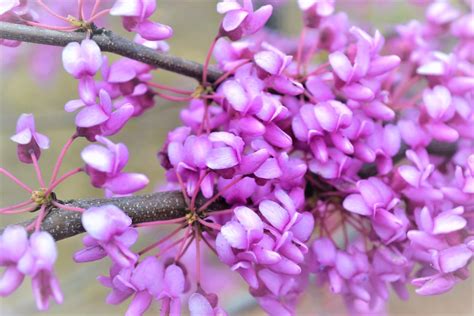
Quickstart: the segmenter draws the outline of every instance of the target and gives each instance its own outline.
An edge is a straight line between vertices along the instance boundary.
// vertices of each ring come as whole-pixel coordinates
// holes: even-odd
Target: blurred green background
[[[22,54],[15,62],[0,72],[0,166],[5,168],[33,187],[38,187],[32,166],[20,164],[16,158],[16,146],[8,139],[14,132],[16,120],[21,113],[34,113],[38,130],[51,138],[51,148],[43,153],[40,161],[44,176],[49,177],[55,160],[65,141],[73,132],[74,114],[63,111],[63,106],[68,100],[77,98],[77,82],[63,70],[60,61],[61,48],[53,48],[51,55],[42,57],[44,61],[57,63],[58,68],[51,76],[35,77],[29,70],[34,54]],[[101,286],[95,279],[98,274],[107,274],[108,262],[100,262],[76,265],[71,258],[73,253],[81,247],[81,236],[58,242],[59,259],[56,266],[65,298],[64,304],[51,306],[47,314],[56,315],[121,315],[128,305],[112,306],[103,303],[109,290]],[[156,152],[160,149],[168,131],[179,125],[179,111],[184,104],[172,103],[156,98],[156,105],[143,116],[134,119],[112,140],[127,143],[130,153],[130,161],[125,170],[147,174],[151,182],[145,191],[150,192],[163,181],[163,171],[156,157]],[[157,21],[173,26],[174,36],[168,41],[171,47],[170,53],[189,59],[202,62],[212,39],[218,28],[219,16],[215,11],[216,1],[204,0],[158,0]],[[390,315],[473,315],[473,282],[470,278],[448,294],[437,297],[421,297],[413,294],[408,302],[401,302],[394,295],[390,302]],[[348,13],[352,21],[358,21],[366,25],[374,25],[383,30],[389,30],[390,25],[421,16],[422,11],[402,0],[376,1],[361,0],[339,1],[340,8]],[[259,315],[264,314],[255,305],[251,297],[247,294],[245,284],[235,275],[232,279],[225,279],[222,289],[221,305],[234,315]],[[298,311],[298,315],[345,315],[342,300],[323,289],[312,288],[305,296]],[[0,302],[0,315],[34,315],[38,313],[35,308],[28,279],[17,292],[7,298],[2,298]],[[58,197],[64,199],[101,196],[102,192],[91,187],[85,175],[79,175],[57,188]],[[291,0],[279,10],[281,30],[287,34],[297,36],[301,23],[295,0]],[[25,200],[28,196],[4,177],[0,177],[0,205],[4,206]],[[193,89],[196,84],[193,80],[158,70],[154,73],[158,82],[168,84],[187,89]],[[82,164],[78,154],[87,143],[81,140],[75,143],[65,160],[62,171],[67,171]],[[0,217],[1,227],[31,217],[28,213],[24,216],[9,215]],[[136,249],[157,237],[157,232],[144,235]],[[159,313],[156,303],[146,315],[153,315]],[[0,60],[5,64],[9,55],[1,50]],[[35,46],[23,43],[23,50],[34,50]],[[227,270],[223,265],[217,265],[216,270]],[[230,282],[241,286],[229,287]]]

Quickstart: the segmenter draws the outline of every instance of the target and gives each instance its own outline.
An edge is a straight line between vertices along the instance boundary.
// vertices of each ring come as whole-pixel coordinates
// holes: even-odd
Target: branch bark
[[[82,199],[63,201],[63,204],[86,209],[92,207],[102,206],[108,204],[112,204],[118,207],[122,210],[131,218],[133,223],[141,223],[155,221],[175,219],[185,216],[187,212],[187,206],[182,194],[180,191],[171,191],[167,192],[159,192],[150,194],[106,199]],[[81,222],[81,213],[53,207],[44,219],[41,226],[41,230],[48,231],[57,241],[83,233],[85,231]],[[208,212],[229,208],[222,199],[218,199],[205,210]],[[201,206],[207,201],[201,196],[196,199],[197,208]],[[26,227],[33,221],[33,219],[17,224]],[[0,229],[0,235],[4,232]]]
[[[108,30],[104,30],[101,34],[93,34],[92,38],[98,45],[102,51],[114,53],[150,65],[172,72],[196,79],[201,82],[202,77],[203,65],[180,57],[164,54],[124,38]],[[86,32],[67,32],[52,30],[41,28],[6,22],[0,22],[0,38],[5,39],[56,46],[65,46],[69,43],[82,41],[86,36]],[[224,73],[219,70],[209,67],[207,76],[208,82],[214,82]]]

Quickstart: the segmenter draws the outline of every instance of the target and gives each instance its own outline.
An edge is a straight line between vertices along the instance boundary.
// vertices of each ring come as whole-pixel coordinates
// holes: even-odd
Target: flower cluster
[[[85,229],[84,248],[73,255],[76,263],[111,258],[109,276],[99,276],[100,283],[111,290],[106,303],[119,304],[132,297],[126,315],[142,315],[154,301],[160,301],[163,315],[181,314],[183,296],[192,291],[187,303],[191,315],[226,315],[213,291],[212,277],[202,266],[205,244],[230,271],[237,272],[248,286],[250,293],[270,315],[294,315],[298,299],[310,285],[327,286],[333,293],[341,295],[351,314],[384,314],[391,287],[400,298],[408,299],[408,287],[413,285],[420,296],[444,293],[469,276],[469,266],[474,255],[474,96],[473,15],[445,1],[422,1],[426,7],[425,20],[398,25],[387,39],[379,31],[353,26],[344,12],[336,12],[334,0],[298,0],[303,26],[299,38],[284,38],[264,29],[275,7],[267,4],[255,9],[251,0],[222,0],[217,5],[217,12],[224,16],[204,63],[201,83],[193,92],[152,82],[154,67],[126,58],[110,63],[92,37],[65,46],[62,58],[65,70],[78,80],[79,99],[66,102],[65,111],[76,112],[76,133],[62,152],[48,188],[34,192],[4,170],[0,170],[32,194],[31,200],[0,210],[5,213],[33,210],[33,200],[41,210],[29,241],[23,227],[8,227],[0,237],[0,265],[7,267],[0,283],[0,294],[8,295],[18,287],[26,274],[32,277],[39,308],[46,308],[49,295],[60,303],[62,299],[52,268],[57,254],[50,234],[41,231],[42,216],[53,206],[82,213],[82,225]],[[124,204],[98,202],[87,209],[61,204],[50,192],[66,177],[84,170],[90,177],[93,186],[105,190],[106,197],[129,195],[147,186],[149,180],[142,174],[122,172],[129,159],[127,147],[106,137],[117,134],[127,122],[155,104],[155,98],[189,102],[180,115],[183,124],[170,132],[157,156],[166,172],[167,188],[180,189],[186,206],[155,218],[147,211],[161,209],[149,196],[133,197]],[[82,15],[69,21],[86,27],[100,14],[120,15],[125,29],[137,33],[134,42],[158,51],[168,51],[164,40],[172,35],[171,28],[149,20],[156,8],[155,1],[118,0],[104,13],[96,13],[97,0],[88,21]],[[22,115],[12,140],[18,143],[19,160],[34,165],[41,180],[37,161],[41,150],[49,146],[48,138],[36,132],[32,115]],[[56,180],[57,172],[70,142],[80,136],[97,143],[89,144],[80,153],[86,165]],[[138,251],[134,250],[139,228],[155,228],[174,223],[177,228]],[[0,6],[0,20],[29,22],[23,1],[7,1]],[[222,75],[214,82],[206,76],[212,54]],[[144,215],[137,220],[127,209],[135,198]],[[166,95],[161,89],[181,96]],[[193,247],[192,260],[186,257]]]
[[[0,237],[0,265],[6,269],[0,280],[0,295],[5,296],[10,294],[20,286],[25,276],[30,276],[32,281],[32,287],[38,309],[43,310],[48,309],[49,303],[49,299],[52,298],[60,305],[63,300],[63,295],[60,289],[58,280],[54,273],[54,266],[57,256],[57,251],[55,241],[49,233],[45,232],[35,232],[28,238],[27,233],[24,227],[16,226],[8,226]]]

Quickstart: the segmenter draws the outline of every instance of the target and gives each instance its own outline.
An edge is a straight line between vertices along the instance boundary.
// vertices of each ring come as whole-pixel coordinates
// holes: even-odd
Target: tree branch
[[[95,34],[91,37],[98,45],[102,51],[114,53],[153,66],[172,72],[196,79],[200,82],[202,78],[203,65],[198,63],[174,56],[161,53],[142,45],[135,43],[116,34],[107,29],[99,34]],[[6,22],[0,22],[0,38],[5,39],[56,46],[65,46],[69,43],[74,42],[79,42],[86,38],[86,32],[66,32],[47,29]],[[207,78],[211,83],[217,80],[223,73],[215,68],[209,68]]]
[[[167,192],[159,192],[150,194],[106,199],[82,199],[63,201],[63,204],[86,209],[91,207],[95,207],[110,204],[115,205],[125,212],[132,220],[133,223],[139,223],[174,219],[185,216],[187,212],[187,206],[182,194],[180,191],[171,191]],[[85,232],[81,222],[81,213],[61,209],[53,207],[44,219],[41,226],[41,230],[48,231],[57,241]],[[208,207],[205,211],[221,210],[229,207],[221,198]],[[207,201],[201,196],[196,199],[197,208],[202,205]],[[16,225],[27,226],[35,219],[32,219]],[[4,230],[0,229],[0,236]]]

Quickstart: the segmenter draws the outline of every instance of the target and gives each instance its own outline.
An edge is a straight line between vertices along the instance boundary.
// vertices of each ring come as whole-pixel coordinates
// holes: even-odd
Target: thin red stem
[[[42,188],[45,188],[46,186],[44,180],[42,176],[41,168],[39,166],[38,161],[35,154],[33,153],[30,154],[30,155],[33,162],[33,165],[39,182]]]
[[[2,214],[17,214],[21,213],[28,212],[32,211],[36,209],[37,205],[36,204],[24,208],[16,209],[8,211],[0,212]]]
[[[187,195],[186,188],[180,174],[176,171],[176,175],[181,188],[182,193],[186,203],[189,208],[190,205],[190,201],[188,196]]]
[[[69,20],[66,18],[58,14],[51,9],[41,0],[37,0],[37,3],[50,14],[53,16],[66,22],[69,23]]]
[[[156,256],[157,258],[161,256],[165,253],[170,249],[172,248],[181,242],[185,239],[185,236],[181,238],[164,248],[159,251]]]
[[[35,224],[35,232],[37,232],[41,229],[40,228],[44,215],[46,209],[46,205],[44,204],[42,204],[38,216],[36,219]]]
[[[249,61],[247,58],[240,63],[225,73],[221,76],[214,82],[214,86],[217,86],[223,81],[231,75],[239,68],[244,65],[248,63]]]
[[[93,16],[89,18],[88,22],[92,22],[97,19],[105,15],[109,14],[110,10],[111,9],[104,9]]]
[[[83,169],[81,168],[76,168],[68,172],[62,176],[57,180],[54,183],[50,184],[50,186],[46,193],[47,194],[51,193],[56,187],[68,178],[78,173],[83,171]]]
[[[217,42],[218,38],[217,35],[212,42],[210,47],[207,53],[204,65],[203,64],[202,83],[204,85],[206,85],[207,81],[207,75],[209,63],[212,56],[212,53]]]
[[[189,101],[193,99],[193,97],[187,97],[185,98],[173,96],[163,94],[159,92],[155,91],[154,92],[155,94],[164,99],[175,102],[185,102]]]
[[[56,179],[64,158],[67,152],[76,138],[76,134],[73,135],[73,136],[69,138],[63,147],[57,160],[54,167],[52,176],[50,182],[50,186],[54,183]]]
[[[196,279],[198,284],[200,284],[201,276],[201,257],[200,240],[200,236],[201,234],[198,226],[197,226],[195,231],[195,235],[196,253]]]
[[[157,83],[153,82],[146,82],[147,85],[157,88],[165,90],[179,94],[187,95],[191,95],[193,92],[194,91],[184,90],[176,88],[170,86]]]
[[[2,168],[0,168],[0,174],[3,174],[9,178],[14,182],[25,190],[30,193],[32,193],[32,189],[25,184],[6,170]]]
[[[177,228],[172,232],[156,242],[146,247],[137,253],[140,255],[140,256],[149,251],[157,247],[171,238],[181,231],[183,227],[182,228],[181,226]]]
[[[32,203],[34,203],[32,199],[31,198],[27,200],[13,205],[7,206],[9,207],[0,208],[0,212],[8,211],[13,210],[18,208],[23,207]]]
[[[91,16],[94,16],[95,13],[99,7],[101,2],[101,0],[95,0],[95,2],[93,8],[91,12]]]
[[[300,73],[301,66],[302,50],[303,52],[304,43],[306,35],[306,27],[303,27],[302,31],[301,32],[298,44],[296,57],[297,67],[297,73]]]
[[[234,185],[242,179],[242,176],[239,176],[227,185],[220,191],[199,208],[198,211],[202,211],[206,209],[210,205],[218,199],[221,195],[223,193],[228,189]]]
[[[78,27],[74,26],[55,26],[39,23],[31,21],[25,21],[25,23],[31,26],[35,26],[43,28],[52,30],[65,31],[72,31],[78,29]]]
[[[198,217],[198,219],[199,223],[205,226],[215,230],[220,231],[222,227],[222,225],[215,223],[211,223],[204,220]]]
[[[185,221],[186,217],[184,216],[179,218],[168,220],[156,221],[140,223],[133,225],[136,227],[145,227],[161,225],[175,224],[180,223]]]
[[[83,0],[78,0],[78,10],[79,20],[83,21],[84,19],[84,5]]]
[[[206,244],[209,248],[210,249],[218,256],[218,254],[216,250],[215,249],[205,237],[205,236],[201,234],[202,238],[202,239]]]
[[[81,213],[86,211],[86,209],[78,207],[71,206],[62,204],[55,201],[52,201],[51,204],[52,204],[58,208],[69,211],[78,212],[80,212]]]
[[[178,252],[176,256],[175,257],[175,261],[178,261],[179,257],[180,259],[181,254],[185,247],[186,241],[187,241],[189,236],[191,235],[192,231],[192,227],[190,226],[189,225],[185,232],[185,234],[184,236]]]

